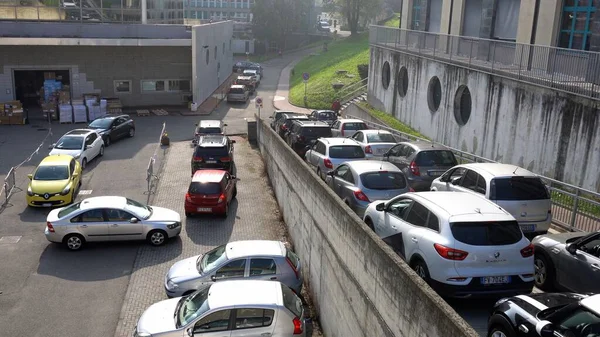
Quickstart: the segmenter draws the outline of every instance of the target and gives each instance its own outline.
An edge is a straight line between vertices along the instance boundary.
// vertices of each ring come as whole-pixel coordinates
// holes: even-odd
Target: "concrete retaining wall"
[[[474,330],[434,292],[338,198],[280,138],[264,121],[259,121],[259,144],[275,194],[296,250],[302,260],[304,278],[318,311],[323,331],[326,336],[411,336],[477,336]]]

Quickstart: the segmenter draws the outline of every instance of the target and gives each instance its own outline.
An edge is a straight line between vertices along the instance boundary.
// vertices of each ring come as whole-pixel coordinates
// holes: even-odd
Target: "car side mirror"
[[[385,211],[385,203],[380,203],[376,205],[376,210],[379,211]]]
[[[223,126],[228,126],[228,124],[223,124]]]
[[[217,279],[216,275],[213,275],[209,278],[213,281],[216,281]]]
[[[544,337],[554,337],[555,335],[554,333],[556,329],[554,324],[548,321],[540,321],[536,326],[536,332],[538,332],[539,336]]]
[[[335,172],[333,171],[331,171],[327,173],[327,175],[333,177],[335,174]]]
[[[112,130],[116,129],[116,126],[112,126],[111,128]]]
[[[56,144],[54,143],[50,145],[49,144],[48,149],[53,149],[54,148]]]
[[[87,149],[91,149],[94,147],[92,145],[88,145],[84,148]]]
[[[458,185],[461,178],[462,177],[457,177],[452,179],[451,178],[450,183],[453,185]]]
[[[235,144],[236,142],[236,140],[232,140],[232,143]]]
[[[130,223],[137,223],[138,221],[138,219],[134,217],[130,219]]]
[[[574,244],[568,244],[566,247],[566,250],[571,254],[575,256],[578,248],[578,246]]]
[[[28,180],[32,180],[33,176],[33,174],[29,174],[26,176],[30,179]]]
[[[305,149],[306,151],[311,150],[311,147],[310,146],[306,146]]]
[[[273,116],[269,116],[268,118],[273,119],[274,117]]]
[[[75,177],[73,178],[78,177],[79,173],[75,172],[72,174],[72,177]]]
[[[193,328],[189,328],[188,330],[187,328],[187,334],[189,337],[193,337],[194,335],[194,333]]]

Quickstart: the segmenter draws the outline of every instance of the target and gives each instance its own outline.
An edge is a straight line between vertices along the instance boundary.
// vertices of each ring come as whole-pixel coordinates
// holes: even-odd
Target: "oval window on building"
[[[398,94],[402,97],[405,97],[407,93],[408,85],[408,77],[407,68],[403,66],[402,66],[398,72],[396,81],[397,83],[397,90]]]
[[[388,89],[390,81],[391,74],[390,73],[391,71],[389,63],[386,61],[383,66],[382,71],[382,84],[384,88],[384,89]]]
[[[441,84],[439,79],[437,76],[433,76],[429,82],[427,95],[427,99],[429,108],[432,113],[436,112],[439,108],[441,101],[442,92],[441,88]]]
[[[467,86],[461,85],[457,90],[455,97],[454,104],[454,113],[455,119],[458,124],[462,126],[468,122],[470,118],[472,107],[472,100],[471,96],[470,91]]]

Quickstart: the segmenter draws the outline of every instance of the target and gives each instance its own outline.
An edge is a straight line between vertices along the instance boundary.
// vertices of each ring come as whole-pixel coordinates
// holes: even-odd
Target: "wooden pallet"
[[[122,109],[120,108],[107,108],[108,112],[108,113],[113,114],[120,114],[122,113]]]
[[[165,110],[163,109],[156,109],[151,111],[153,112],[153,113],[158,116],[166,116],[170,114]]]
[[[150,114],[151,113],[147,110],[137,110],[136,113],[137,111],[137,116],[149,116]]]

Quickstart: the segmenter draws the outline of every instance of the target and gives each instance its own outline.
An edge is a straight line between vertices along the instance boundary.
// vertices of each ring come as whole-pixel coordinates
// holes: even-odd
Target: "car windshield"
[[[256,71],[254,70],[245,70],[243,73],[243,75],[249,76],[253,76],[256,75]]]
[[[77,202],[61,209],[58,213],[58,217],[61,218],[62,218],[80,209],[80,206],[81,202]]]
[[[243,94],[244,92],[245,91],[241,88],[231,88],[230,91],[230,93],[235,94]]]
[[[43,166],[39,166],[36,171],[34,175],[33,180],[51,181],[52,180],[64,180],[69,179],[69,167],[66,165],[45,165]]]
[[[221,187],[220,183],[216,183],[212,182],[208,183],[192,182],[189,187],[188,193],[192,194],[196,194],[211,195],[220,194],[221,192]]]
[[[365,154],[363,150],[360,146],[331,146],[329,149],[329,158],[349,159],[364,158]]]
[[[371,172],[360,175],[360,178],[364,187],[368,189],[379,190],[390,190],[405,189],[407,186],[406,180],[403,174],[399,172],[393,172],[382,171],[378,172]]]
[[[333,120],[337,119],[335,112],[331,111],[327,111],[325,112],[318,112],[316,115],[318,119],[325,120]]]
[[[105,129],[110,127],[113,121],[113,119],[110,119],[105,118],[101,119],[97,119],[93,121],[89,124],[89,127],[94,128],[98,128]]]
[[[490,199],[495,200],[515,201],[524,200],[544,200],[550,198],[547,190],[540,178],[534,177],[512,177],[510,178],[497,178],[492,180],[491,187]]]
[[[197,133],[202,134],[221,134],[221,128],[217,127],[201,127],[203,128],[199,128]]]
[[[137,216],[142,219],[149,219],[152,213],[153,212],[151,207],[146,205],[144,205],[134,200],[127,198],[126,199],[126,204],[125,209],[133,213]]]
[[[302,318],[303,314],[303,307],[302,302],[296,294],[288,287],[281,282],[281,285],[283,301],[284,306],[298,318]]]
[[[416,158],[416,164],[419,166],[454,166],[458,164],[452,152],[447,150],[428,150],[419,152]]]
[[[81,150],[83,145],[83,137],[77,136],[64,136],[56,143],[57,144],[53,147],[57,149],[72,150]]]
[[[393,135],[388,133],[376,133],[372,134],[367,134],[367,139],[368,143],[395,143],[397,142]]]
[[[178,329],[188,324],[196,318],[199,317],[209,310],[210,310],[208,298],[210,287],[210,285],[204,287],[187,297],[183,297],[180,299],[175,312],[176,322],[176,326]]]
[[[205,157],[226,157],[229,155],[228,152],[227,147],[223,146],[212,146],[208,147],[198,146],[194,154],[194,157],[202,158]]]
[[[227,260],[225,249],[226,249],[226,244],[218,247],[199,257],[196,263],[197,269],[199,273],[203,273],[203,271],[209,271],[217,267],[223,262]]]
[[[304,136],[312,138],[327,137],[331,137],[331,129],[328,127],[303,127],[301,133]]]
[[[455,222],[450,224],[451,232],[456,240],[463,243],[476,246],[485,246],[508,245],[514,244],[520,241],[523,235],[517,221],[490,221],[488,222]]]

